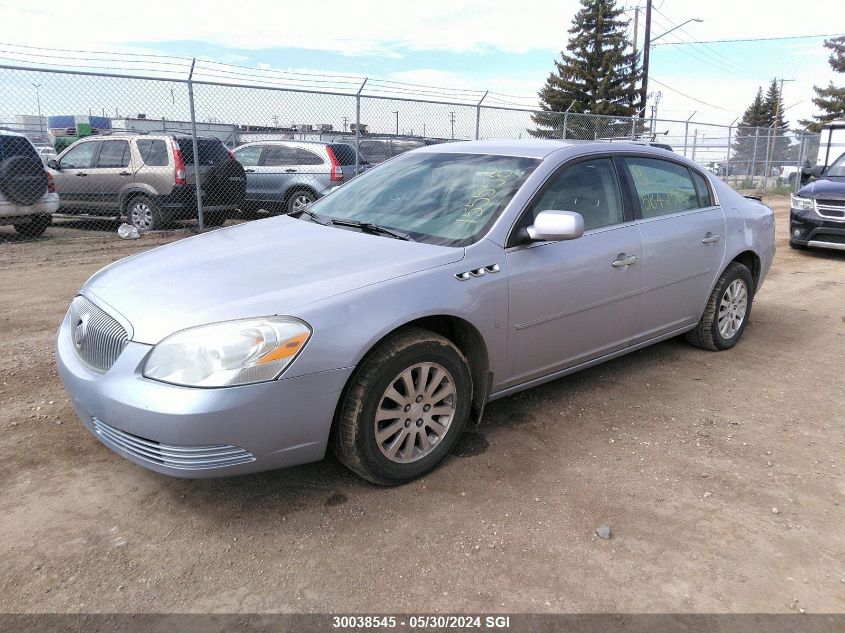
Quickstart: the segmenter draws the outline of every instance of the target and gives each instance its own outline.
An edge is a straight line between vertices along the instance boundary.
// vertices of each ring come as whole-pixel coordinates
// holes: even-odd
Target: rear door
[[[104,212],[109,211],[118,211],[120,194],[123,189],[132,182],[132,174],[129,142],[124,139],[102,140],[90,170],[88,182],[91,186],[92,206],[96,209]]]
[[[635,211],[643,243],[643,293],[637,342],[667,334],[698,322],[702,314],[715,277],[720,272],[725,252],[725,217],[720,207],[714,204],[714,196],[706,178],[698,172],[679,162],[643,156],[629,156],[624,159],[626,174],[633,192]]]
[[[54,184],[60,199],[61,206],[65,208],[79,208],[90,207],[92,202],[92,186],[89,182],[91,169],[99,141],[79,141],[65,151],[59,160],[59,169],[53,170]]]
[[[268,144],[265,148],[259,163],[255,168],[254,174],[249,174],[255,182],[255,192],[256,200],[263,202],[276,202],[280,203],[284,201],[284,194],[294,181],[297,170],[297,148],[292,146],[277,144]]]

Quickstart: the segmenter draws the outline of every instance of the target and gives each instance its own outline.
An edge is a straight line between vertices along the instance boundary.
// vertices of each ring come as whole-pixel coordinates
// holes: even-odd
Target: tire
[[[208,227],[218,227],[224,224],[228,217],[228,213],[223,211],[214,211],[210,212],[204,213],[203,220],[204,218],[204,225]]]
[[[141,232],[147,232],[164,228],[166,221],[157,203],[150,197],[143,195],[131,197],[125,204],[125,215],[128,223],[135,227]]]
[[[297,212],[309,204],[315,201],[317,197],[314,193],[308,190],[301,189],[294,191],[288,195],[286,206],[287,213],[292,213]]]
[[[801,244],[790,240],[789,242],[789,246],[793,249],[802,251],[807,250],[808,250],[808,246],[805,244]]]
[[[444,337],[420,328],[411,328],[398,333],[380,345],[353,374],[344,396],[334,430],[333,449],[339,460],[360,477],[379,485],[398,485],[419,477],[432,470],[449,453],[465,427],[469,416],[472,394],[472,380],[466,359],[457,347]],[[422,388],[423,395],[407,400],[408,390],[402,375],[410,370],[413,387]],[[392,390],[398,399],[394,400],[387,395]],[[384,434],[377,439],[377,428]],[[381,419],[377,421],[377,412],[382,412]],[[439,410],[445,413],[430,413]]]
[[[33,204],[42,198],[47,191],[48,185],[48,175],[41,161],[37,159],[19,155],[10,157],[0,162],[0,190],[6,198],[19,205],[28,206]]]
[[[31,239],[42,236],[45,231],[52,223],[52,216],[45,214],[31,216],[30,222],[13,225],[16,233],[22,237]]]
[[[750,318],[753,300],[754,288],[753,278],[747,267],[737,262],[731,262],[718,280],[709,298],[703,315],[696,328],[686,333],[686,340],[694,346],[711,351],[719,351],[731,348],[739,341]],[[740,308],[744,297],[744,311]],[[725,320],[720,323],[720,312]],[[729,289],[733,294],[733,299],[729,295]],[[737,322],[738,316],[742,319]]]

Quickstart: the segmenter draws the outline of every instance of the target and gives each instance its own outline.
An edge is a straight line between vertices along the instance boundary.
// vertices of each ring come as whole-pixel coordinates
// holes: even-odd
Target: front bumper
[[[179,477],[200,478],[234,475],[292,466],[323,459],[336,406],[351,369],[341,369],[257,384],[215,389],[185,388],[147,379],[142,376],[143,362],[152,347],[130,341],[106,374],[94,372],[78,358],[70,337],[70,320],[67,315],[58,333],[56,357],[60,375],[77,414],[88,429],[107,446],[125,458],[154,471]]]
[[[801,211],[791,208],[789,229],[790,241],[794,245],[841,250],[845,250],[845,221],[840,221],[824,218],[811,211]]]

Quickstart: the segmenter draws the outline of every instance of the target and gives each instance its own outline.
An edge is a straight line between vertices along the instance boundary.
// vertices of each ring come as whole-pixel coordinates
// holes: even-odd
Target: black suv
[[[816,179],[803,186],[797,193],[791,196],[790,231],[790,246],[797,249],[813,247],[841,250],[845,250],[845,153],[828,167],[815,167],[810,172]]]

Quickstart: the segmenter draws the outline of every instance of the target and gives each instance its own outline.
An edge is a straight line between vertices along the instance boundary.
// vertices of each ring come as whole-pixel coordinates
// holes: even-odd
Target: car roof
[[[657,155],[664,155],[670,153],[666,150],[652,147],[646,144],[633,142],[622,142],[540,139],[521,139],[517,140],[494,140],[449,142],[435,145],[426,146],[413,151],[436,153],[446,152],[451,153],[466,153],[500,155],[542,159],[557,151],[575,148],[583,149],[585,153],[605,150],[615,153],[636,151],[637,152],[653,152]]]
[[[17,132],[4,128],[0,128],[0,135],[11,136],[21,137],[25,137],[25,135],[21,133]]]

